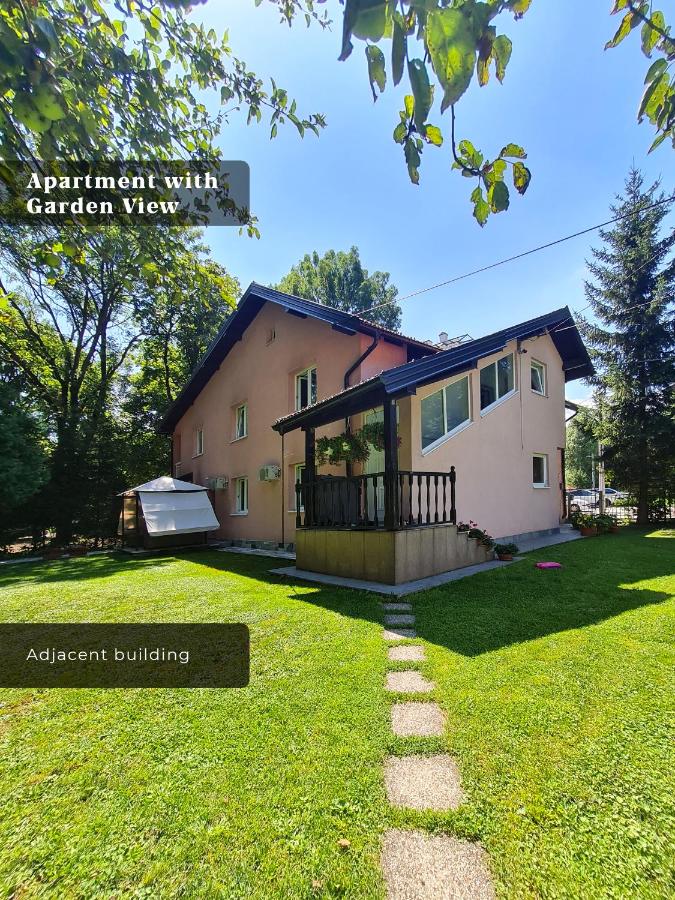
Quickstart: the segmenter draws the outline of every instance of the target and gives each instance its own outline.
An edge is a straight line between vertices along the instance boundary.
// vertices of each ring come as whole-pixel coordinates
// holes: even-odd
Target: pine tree
[[[675,426],[673,420],[673,386],[675,382],[675,318],[673,314],[673,293],[675,285],[675,261],[671,255],[675,242],[675,229],[664,235],[662,225],[672,206],[656,183],[645,189],[642,174],[633,168],[626,179],[624,193],[611,208],[614,216],[622,216],[611,229],[600,232],[605,246],[593,250],[593,260],[587,264],[592,280],[586,281],[586,296],[598,323],[584,322],[584,332],[591,348],[596,374],[593,380],[600,421],[598,436],[605,446],[605,462],[615,485],[628,489],[637,497],[637,523],[646,524],[649,520],[650,504],[673,492],[673,475],[675,467]]]

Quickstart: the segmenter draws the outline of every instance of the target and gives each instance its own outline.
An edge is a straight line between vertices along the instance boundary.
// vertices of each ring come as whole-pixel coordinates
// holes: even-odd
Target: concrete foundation
[[[421,579],[453,570],[486,562],[493,559],[493,553],[464,532],[458,532],[455,525],[439,524],[396,531],[374,530],[347,530],[324,528],[301,528],[296,531],[296,566],[300,570],[396,585]]]

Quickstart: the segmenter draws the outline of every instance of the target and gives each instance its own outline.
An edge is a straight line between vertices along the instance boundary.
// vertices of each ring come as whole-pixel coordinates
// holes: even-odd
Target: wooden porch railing
[[[373,529],[382,528],[393,530],[439,524],[456,524],[456,476],[454,465],[449,472],[426,472],[398,471],[389,476],[382,472],[349,477],[337,476],[323,476],[296,483],[296,527]]]

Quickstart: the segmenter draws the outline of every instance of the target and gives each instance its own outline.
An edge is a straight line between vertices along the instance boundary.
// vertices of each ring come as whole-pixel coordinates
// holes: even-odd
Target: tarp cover
[[[161,476],[151,481],[127,490],[118,496],[130,495],[136,492],[150,492],[183,491],[195,492],[206,491],[206,488],[200,485],[175,479],[168,476]]]
[[[205,490],[184,492],[185,493],[168,490],[160,491],[150,489],[150,491],[139,491],[139,497],[148,532],[151,536],[157,536],[211,531],[218,528],[219,524]]]

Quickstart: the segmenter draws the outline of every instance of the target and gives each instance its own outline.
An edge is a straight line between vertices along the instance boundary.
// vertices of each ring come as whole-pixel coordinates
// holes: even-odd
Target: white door
[[[364,466],[364,474],[384,473],[384,450],[377,450],[369,444],[370,454]],[[384,480],[382,476],[378,481],[376,499],[378,523],[383,524],[384,520]],[[368,515],[372,520],[375,507],[374,498],[375,487],[372,482],[368,482],[367,487]],[[378,409],[365,414],[363,421],[367,424],[378,422],[383,422],[383,409]]]

